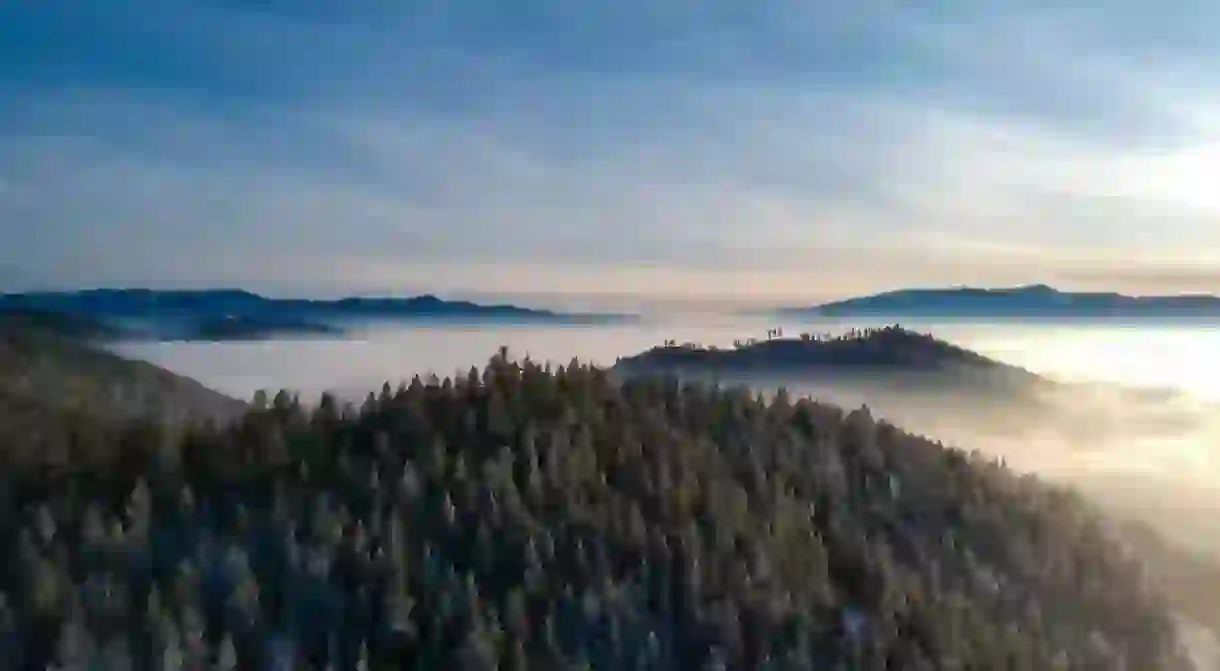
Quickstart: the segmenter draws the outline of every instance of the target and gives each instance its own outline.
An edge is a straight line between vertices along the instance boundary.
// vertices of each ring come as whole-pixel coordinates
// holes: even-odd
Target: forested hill
[[[0,636],[8,663],[41,670],[56,655],[62,669],[180,659],[186,668],[732,669],[1182,669],[1167,607],[1142,578],[1140,564],[1107,536],[1094,511],[1071,494],[1014,474],[996,463],[918,438],[867,415],[780,395],[773,400],[655,377],[613,385],[609,372],[576,363],[554,370],[500,354],[467,377],[384,388],[358,408],[342,409],[330,398],[308,411],[286,393],[264,400],[234,428],[195,427],[176,440],[156,432],[127,435],[117,467],[104,472],[70,463],[53,473],[0,469],[0,548]]]
[[[852,330],[840,336],[802,334],[798,337],[777,337],[739,342],[731,349],[670,342],[637,355],[618,360],[614,369],[626,375],[655,374],[745,373],[763,375],[781,375],[790,381],[809,376],[861,376],[882,373],[890,377],[908,374],[924,377],[945,376],[953,382],[990,383],[1016,387],[1047,384],[1046,380],[1030,372],[989,358],[932,336],[893,325],[881,328]]]

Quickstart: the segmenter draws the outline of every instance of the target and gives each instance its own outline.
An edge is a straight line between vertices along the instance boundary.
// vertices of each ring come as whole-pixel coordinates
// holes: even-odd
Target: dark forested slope
[[[1179,669],[1172,626],[1165,605],[1146,588],[1139,564],[1108,538],[1092,511],[1075,497],[982,459],[917,438],[869,416],[780,395],[774,400],[656,377],[612,385],[608,372],[575,364],[554,370],[500,356],[467,377],[384,388],[358,408],[340,408],[329,398],[309,413],[284,392],[229,428],[194,427],[177,441],[157,431],[126,432],[121,463],[106,473],[70,465],[53,473],[2,470],[0,591],[0,643],[8,662],[42,670],[50,657],[74,669],[92,660],[154,662],[162,668],[332,668],[509,669]]]
[[[88,316],[31,308],[0,308],[0,329],[7,332],[18,331],[85,340],[108,340],[119,336],[121,331],[102,321]]]
[[[145,362],[129,360],[95,347],[82,338],[98,334],[87,323],[28,315],[0,317],[0,441],[8,453],[56,456],[79,428],[85,434],[96,434],[98,425],[148,419],[178,425],[192,418],[230,420],[243,414],[246,404],[209,389],[197,382]]]

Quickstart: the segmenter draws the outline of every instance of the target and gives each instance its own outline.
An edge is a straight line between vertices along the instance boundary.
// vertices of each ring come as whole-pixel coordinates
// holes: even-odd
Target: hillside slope
[[[65,331],[64,323],[0,318],[0,439],[10,455],[20,452],[32,454],[63,442],[74,427],[87,426],[91,432],[101,425],[148,419],[177,426],[191,419],[231,420],[243,412],[246,404],[210,389],[196,381],[172,373],[146,362],[129,360],[103,350],[75,336],[81,332],[73,321]]]
[[[34,473],[0,491],[23,496],[1,507],[0,627],[11,659],[31,668],[118,658],[140,662],[182,654],[188,667],[259,668],[350,668],[541,669],[1110,668],[1174,670],[1182,668],[1168,606],[1140,580],[1140,567],[1078,498],[985,460],[912,436],[867,415],[780,395],[774,400],[654,377],[615,385],[607,371],[576,364],[555,370],[501,356],[463,378],[385,388],[358,409],[343,411],[328,397],[311,413],[283,393],[230,428],[195,427],[178,442],[131,443],[122,466],[102,475],[67,465],[51,479]]]

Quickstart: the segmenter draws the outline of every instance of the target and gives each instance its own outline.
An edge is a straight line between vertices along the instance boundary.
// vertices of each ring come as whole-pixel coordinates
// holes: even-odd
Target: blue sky
[[[0,285],[12,289],[78,285],[242,286],[271,293],[626,294],[656,297],[811,300],[910,285],[1050,283],[1142,293],[1220,290],[1220,74],[1215,43],[1220,7],[1204,1],[1114,2],[1088,10],[1041,1],[951,3],[929,10],[889,0],[830,3],[771,0],[465,1],[109,0],[99,4],[47,0],[0,3],[0,165]]]

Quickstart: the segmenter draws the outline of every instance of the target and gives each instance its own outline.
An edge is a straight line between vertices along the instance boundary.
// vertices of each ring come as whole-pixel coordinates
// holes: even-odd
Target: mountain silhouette
[[[1130,318],[1171,318],[1220,316],[1220,297],[1208,294],[1189,294],[1154,296],[1133,296],[1110,292],[1063,292],[1043,283],[1011,288],[986,288],[964,287],[922,289],[903,289],[812,306],[780,309],[779,313],[789,316],[871,316],[875,315],[921,317],[1028,317],[1094,318],[1107,317]]]
[[[483,305],[465,301],[449,301],[430,294],[411,297],[349,297],[335,300],[267,298],[241,289],[217,289],[168,291],[139,288],[133,289],[94,289],[77,291],[0,294],[0,313],[53,315],[87,321],[106,326],[123,337],[194,340],[248,339],[288,334],[336,334],[355,321],[406,319],[462,319],[559,323],[588,323],[621,318],[616,315],[562,313],[507,305]]]

